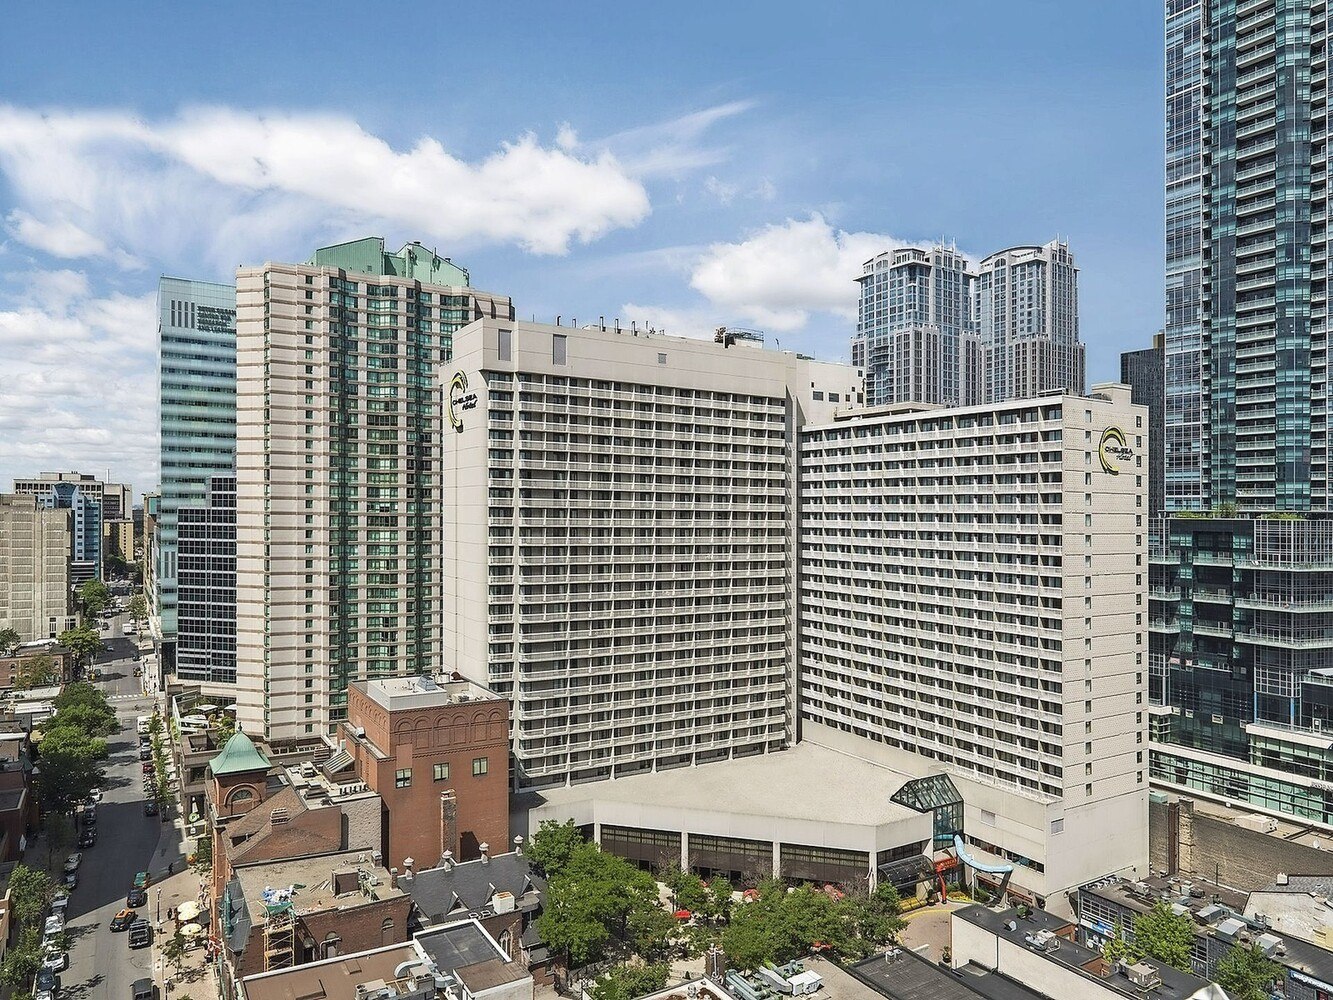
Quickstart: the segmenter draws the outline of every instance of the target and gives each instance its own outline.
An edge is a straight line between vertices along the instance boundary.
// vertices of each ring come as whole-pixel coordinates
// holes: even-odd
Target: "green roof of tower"
[[[231,737],[218,755],[209,764],[214,776],[261,770],[267,771],[271,763],[244,732],[238,731]]]

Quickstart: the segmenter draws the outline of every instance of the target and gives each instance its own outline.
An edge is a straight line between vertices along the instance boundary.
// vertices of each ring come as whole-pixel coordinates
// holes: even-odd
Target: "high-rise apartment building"
[[[177,594],[176,675],[180,680],[201,683],[206,694],[229,693],[236,680],[236,479],[231,474],[211,478],[204,504],[181,506],[176,510]]]
[[[1149,513],[1152,518],[1159,518],[1164,510],[1165,496],[1165,465],[1164,452],[1165,430],[1165,361],[1164,334],[1154,334],[1152,347],[1120,354],[1120,383],[1131,386],[1133,403],[1147,406],[1149,415],[1148,452]]]
[[[161,277],[158,290],[158,312],[161,488],[156,515],[157,536],[153,541],[153,599],[150,609],[151,629],[168,670],[174,661],[177,629],[178,575],[177,520],[180,508],[205,502],[212,476],[230,474],[234,468],[236,405],[236,295],[234,286],[172,277]]]
[[[754,341],[722,336],[719,342],[653,335],[630,329],[586,329],[486,320],[458,332],[452,365],[441,370],[440,402],[445,430],[439,444],[442,495],[443,664],[511,700],[515,788],[596,780],[776,750],[795,742],[792,677],[795,560],[795,431],[808,419],[830,420],[837,410],[860,405],[858,370],[761,348]]]
[[[969,273],[966,258],[954,248],[938,245],[925,248],[908,247],[884,252],[866,262],[858,279],[860,294],[857,332],[852,345],[852,363],[865,369],[867,402],[871,405],[905,402],[920,402],[947,405],[980,401],[967,398],[967,392],[977,381],[975,373],[965,366],[976,363],[978,356],[972,334]]]
[[[1328,22],[1325,0],[1167,0],[1167,479],[1169,509],[1206,509],[1232,503],[1249,512],[1324,510],[1329,506],[1326,286],[1327,260],[1323,237],[1328,186],[1325,147]]]
[[[33,496],[0,495],[0,598],[0,629],[13,628],[24,642],[53,637],[76,624],[70,571],[74,512],[67,508],[52,508],[41,505]]]
[[[239,722],[248,730],[282,743],[326,737],[345,716],[349,681],[393,675],[433,673],[439,661],[439,475],[432,456],[442,432],[434,388],[437,367],[450,358],[452,332],[477,317],[512,317],[510,299],[472,289],[466,271],[418,243],[388,254],[382,239],[371,238],[321,249],[305,264],[270,263],[237,271],[237,689]]]
[[[1085,347],[1079,340],[1077,270],[1068,245],[1056,240],[1040,246],[1016,246],[997,252],[979,262],[975,279],[975,321],[984,354],[985,399],[990,402],[1029,398],[1052,392],[1083,393],[1085,381]]]
[[[992,866],[1014,865],[1013,881],[1030,894],[1044,896],[1108,872],[1147,864],[1147,415],[1122,385],[1095,386],[1091,396],[1055,395],[968,408],[871,411],[804,428],[800,435],[799,697],[802,740],[879,761],[907,775],[948,774],[967,803],[966,851]]]
[[[104,522],[108,520],[117,521],[129,516],[132,509],[132,492],[129,486],[101,481],[90,475],[73,472],[55,472],[14,480],[14,494],[34,497],[38,504],[49,509],[68,509],[72,514],[71,559],[71,582],[76,586],[93,579],[101,579],[103,574]]]

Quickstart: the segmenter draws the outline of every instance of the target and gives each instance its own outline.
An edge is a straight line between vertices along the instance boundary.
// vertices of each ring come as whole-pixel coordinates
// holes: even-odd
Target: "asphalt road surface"
[[[110,738],[111,757],[108,763],[103,800],[98,810],[98,839],[95,846],[84,850],[79,884],[71,896],[68,929],[72,938],[69,967],[61,976],[63,1000],[130,1000],[133,981],[152,974],[152,961],[158,947],[130,950],[127,932],[111,932],[110,921],[123,906],[135,872],[149,869],[156,882],[170,859],[180,866],[173,828],[143,814],[142,772],[137,750],[136,717],[152,713],[153,700],[139,696],[139,679],[133,676],[133,662],[103,668],[99,685],[120,717],[122,733]],[[149,889],[149,904],[137,911],[151,921],[156,893]],[[159,838],[170,845],[170,855],[158,853]]]

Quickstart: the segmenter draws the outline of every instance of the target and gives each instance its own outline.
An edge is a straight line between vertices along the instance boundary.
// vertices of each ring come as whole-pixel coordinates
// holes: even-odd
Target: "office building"
[[[1323,0],[1166,0],[1167,385],[1167,499],[1169,510],[1206,510],[1233,503],[1243,512],[1325,510],[1329,499],[1328,393],[1323,372],[1327,349],[1325,215],[1328,186],[1324,130],[1327,65],[1327,13]]]
[[[236,297],[234,286],[165,276],[159,279],[158,308],[160,426],[160,496],[156,513],[156,536],[153,542],[153,600],[150,606],[150,626],[160,657],[169,671],[176,660],[178,584],[177,516],[183,506],[204,504],[212,477],[233,472],[235,440],[236,335],[235,331]]]
[[[472,289],[467,271],[416,243],[389,254],[382,239],[371,238],[321,249],[305,264],[272,263],[237,270],[237,692],[239,721],[247,730],[280,742],[326,739],[346,716],[347,685],[354,679],[433,672],[439,661],[439,474],[432,457],[441,432],[434,390],[436,367],[449,359],[453,330],[479,317],[512,317],[510,299]]]
[[[176,606],[177,626],[175,674],[181,682],[199,682],[208,694],[229,693],[236,682],[236,483],[233,475],[212,476],[204,505],[179,507],[176,512]]]
[[[910,402],[956,405],[981,401],[965,395],[977,383],[977,373],[964,365],[974,365],[979,357],[971,323],[971,278],[965,257],[954,248],[938,245],[925,248],[908,247],[882,253],[863,264],[863,272],[857,279],[860,289],[857,332],[852,345],[852,364],[864,368],[868,405]]]
[[[548,787],[777,750],[796,739],[791,676],[795,532],[795,429],[859,404],[858,370],[814,361],[720,333],[717,342],[654,335],[631,329],[578,328],[488,320],[470,325],[455,336],[453,364],[441,370],[440,401],[446,431],[439,443],[443,552],[442,664],[511,700],[515,788]]]
[[[1079,340],[1077,270],[1067,244],[1056,240],[1040,246],[1014,246],[991,255],[979,263],[975,279],[975,322],[984,355],[985,401],[992,402],[1036,397],[1051,392],[1083,393],[1085,381],[1085,347]]]
[[[14,480],[14,491],[17,495],[34,497],[41,506],[50,509],[65,509],[71,511],[71,583],[76,587],[89,580],[103,578],[102,556],[105,519],[121,520],[131,512],[131,489],[126,485],[100,482],[94,476],[72,472],[55,472]]]
[[[1148,509],[1151,517],[1159,518],[1164,510],[1165,494],[1165,471],[1164,452],[1165,430],[1165,360],[1164,335],[1160,333],[1153,336],[1153,347],[1122,353],[1120,359],[1120,382],[1132,388],[1132,402],[1148,407]]]
[[[33,496],[0,495],[0,564],[0,629],[13,628],[24,642],[54,637],[76,624],[70,569],[73,513],[69,510],[42,507]]]
[[[807,427],[800,434],[801,474],[798,682],[802,740],[879,761],[908,776],[948,775],[967,806],[967,823],[955,848],[994,866],[1013,865],[1012,882],[1030,896],[1044,897],[1106,872],[1147,864],[1147,610],[1146,409],[1132,404],[1128,387],[1108,384],[1087,397],[1055,395],[968,408],[874,410]]]

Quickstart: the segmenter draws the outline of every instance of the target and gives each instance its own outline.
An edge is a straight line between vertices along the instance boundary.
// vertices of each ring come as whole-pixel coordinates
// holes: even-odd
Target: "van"
[[[149,733],[151,724],[151,717],[146,715],[144,716],[139,716],[137,720],[137,733],[141,735]]]

